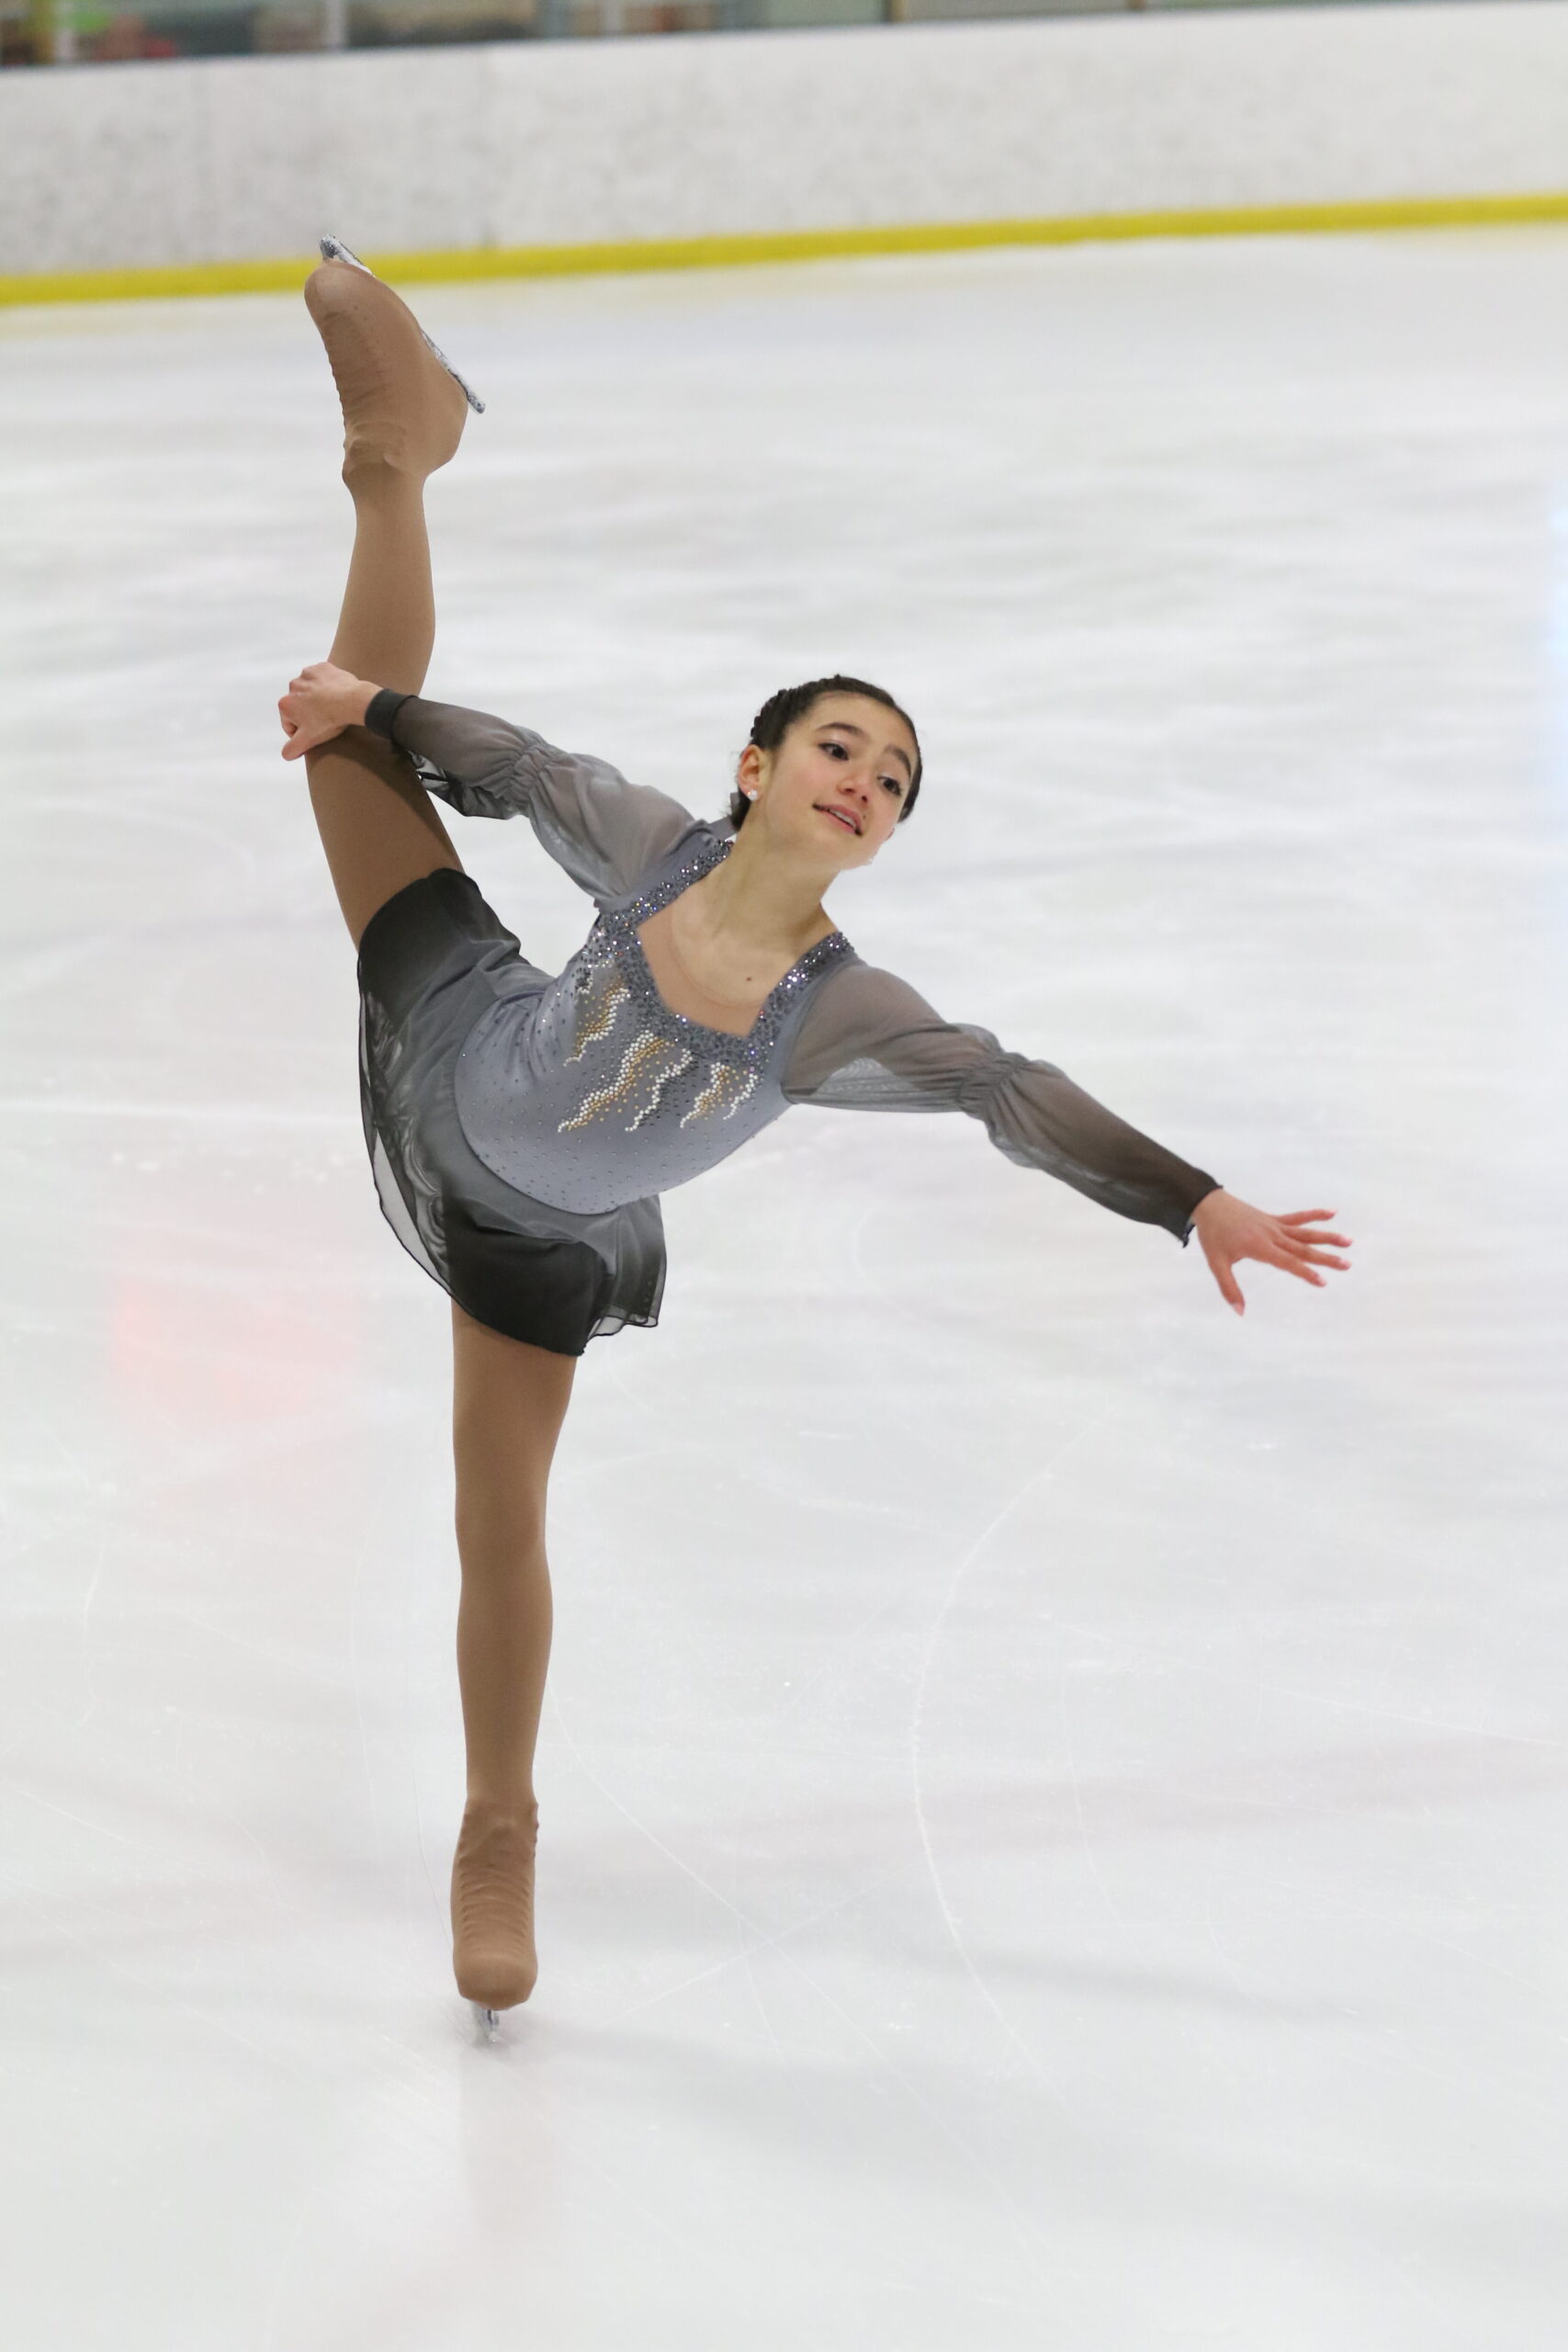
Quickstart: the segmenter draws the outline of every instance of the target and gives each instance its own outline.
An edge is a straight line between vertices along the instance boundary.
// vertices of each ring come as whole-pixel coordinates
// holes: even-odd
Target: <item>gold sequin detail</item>
[[[617,1102],[624,1101],[652,1057],[668,1047],[668,1041],[656,1032],[648,1029],[635,1037],[626,1047],[615,1080],[588,1094],[575,1115],[558,1124],[558,1132],[568,1132],[590,1123]]]
[[[565,1057],[569,1064],[581,1059],[588,1047],[606,1035],[614,1025],[621,1007],[630,1000],[630,991],[624,979],[616,977],[598,1005],[584,1015],[574,1040],[574,1050]]]
[[[709,1081],[691,1109],[679,1123],[682,1127],[693,1119],[709,1114],[729,1093],[733,1097],[723,1111],[723,1117],[729,1118],[755,1088],[758,1073],[754,1069],[743,1073],[731,1063],[716,1061],[709,1064]]]

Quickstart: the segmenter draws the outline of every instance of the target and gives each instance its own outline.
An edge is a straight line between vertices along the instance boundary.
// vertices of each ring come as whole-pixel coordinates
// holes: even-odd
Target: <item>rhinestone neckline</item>
[[[795,991],[826,962],[852,949],[845,934],[836,928],[808,947],[767,995],[750,1029],[745,1033],[712,1028],[670,1007],[660,992],[637,933],[640,925],[727,857],[734,843],[709,831],[664,879],[600,918],[624,956],[623,970],[646,1012],[674,1025],[682,1038],[694,1041],[713,1058],[756,1062],[766,1055]]]

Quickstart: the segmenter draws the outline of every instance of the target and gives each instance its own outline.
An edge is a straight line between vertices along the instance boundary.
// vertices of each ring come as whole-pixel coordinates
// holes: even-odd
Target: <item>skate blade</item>
[[[476,2023],[480,2027],[487,2040],[493,2042],[501,2040],[500,2026],[500,2013],[476,2001],[470,2004]]]
[[[474,413],[484,413],[485,405],[463,376],[423,329],[420,327],[419,331],[427,346],[442,367],[458,385]],[[340,240],[331,235],[322,235],[318,242],[322,260],[342,261],[371,277],[376,275]]]

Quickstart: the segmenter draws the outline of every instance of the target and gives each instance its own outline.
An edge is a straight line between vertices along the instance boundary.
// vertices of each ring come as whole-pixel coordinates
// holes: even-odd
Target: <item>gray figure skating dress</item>
[[[531,730],[468,710],[384,690],[372,700],[366,724],[405,752],[424,786],[466,816],[527,818],[545,848],[597,904],[590,937],[558,976],[534,966],[468,875],[443,868],[395,893],[369,920],[359,950],[361,1101],[366,1139],[381,1207],[402,1245],[471,1317],[506,1335],[576,1356],[592,1338],[658,1321],[666,1266],[660,1194],[725,1159],[792,1105],[967,1113],[1009,1159],[1054,1176],[1118,1214],[1190,1239],[1193,1207],[1219,1182],[1125,1124],[1050,1064],[1004,1048],[987,1029],[946,1020],[897,975],[865,963],[838,930],[816,943],[778,982],[746,1036],[705,1027],[663,1003],[637,935],[640,925],[729,854],[734,821],[705,819],[593,757],[562,752]]]

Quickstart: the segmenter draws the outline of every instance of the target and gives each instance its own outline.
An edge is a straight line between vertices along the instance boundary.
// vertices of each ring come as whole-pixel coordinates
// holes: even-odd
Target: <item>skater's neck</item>
[[[725,858],[682,895],[689,915],[694,912],[702,919],[694,926],[715,945],[729,940],[760,955],[783,957],[791,963],[836,927],[823,907],[823,894],[839,869],[834,865],[770,843],[761,826],[740,829]]]

